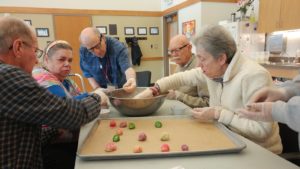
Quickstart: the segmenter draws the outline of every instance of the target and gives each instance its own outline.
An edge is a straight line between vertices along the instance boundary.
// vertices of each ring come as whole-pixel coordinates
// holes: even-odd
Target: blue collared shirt
[[[87,48],[82,46],[80,48],[80,67],[83,72],[83,76],[87,78],[94,78],[99,85],[104,88],[107,88],[107,84],[110,83],[119,88],[121,88],[126,81],[125,71],[131,67],[129,60],[127,48],[120,42],[114,38],[110,37],[106,37],[106,53],[104,57],[100,58],[96,56],[91,52],[89,52]]]

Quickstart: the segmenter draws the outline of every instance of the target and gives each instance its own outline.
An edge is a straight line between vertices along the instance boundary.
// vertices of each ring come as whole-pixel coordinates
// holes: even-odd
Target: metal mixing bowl
[[[110,100],[111,105],[121,113],[127,116],[144,116],[149,115],[155,112],[156,112],[156,110],[160,108],[160,107],[163,103],[166,95],[160,95],[152,98],[140,99],[133,99],[134,96],[146,89],[146,87],[137,87],[134,93],[127,93],[122,89],[118,89],[108,92],[108,96]]]

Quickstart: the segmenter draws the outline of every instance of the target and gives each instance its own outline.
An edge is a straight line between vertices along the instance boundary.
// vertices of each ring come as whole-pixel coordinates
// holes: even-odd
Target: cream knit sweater
[[[207,85],[210,98],[209,102],[210,106],[217,106],[222,108],[218,122],[222,123],[228,127],[233,131],[251,140],[277,154],[281,153],[282,149],[281,140],[279,134],[279,128],[277,123],[269,122],[260,122],[238,117],[236,109],[245,107],[246,104],[251,96],[259,89],[263,87],[272,85],[272,80],[268,71],[258,64],[242,56],[237,52],[227,69],[223,77],[223,83],[217,82],[212,80],[202,73],[201,68],[196,68],[188,71],[177,73],[168,77],[163,78],[157,81],[157,83],[160,87],[161,92],[165,92],[171,89],[177,88],[180,86],[188,86]]]

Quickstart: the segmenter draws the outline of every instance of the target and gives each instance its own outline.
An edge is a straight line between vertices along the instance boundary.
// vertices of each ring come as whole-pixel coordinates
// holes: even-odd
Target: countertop
[[[261,65],[267,69],[270,73],[272,77],[278,77],[283,78],[292,79],[299,74],[300,67],[300,63],[281,63],[277,62],[279,63],[261,63]]]
[[[208,155],[189,156],[181,157],[150,158],[141,159],[111,160],[88,161],[84,161],[77,157],[76,158],[75,169],[142,169],[211,169],[220,169],[218,168],[227,169],[275,169],[298,169],[299,167],[263,148],[249,140],[241,136],[238,135],[236,136],[246,143],[247,147],[239,153]],[[181,108],[189,108],[182,103],[178,101],[170,100],[166,100],[160,109],[152,115],[156,116],[173,115],[171,108],[175,106]],[[95,121],[89,123],[81,128],[80,132],[79,141],[79,147],[81,146],[89,131],[93,125]],[[123,116],[113,108],[111,108],[111,112],[108,114],[104,114],[100,115],[100,118],[114,117],[118,117]],[[180,115],[180,113],[176,112],[176,115]]]

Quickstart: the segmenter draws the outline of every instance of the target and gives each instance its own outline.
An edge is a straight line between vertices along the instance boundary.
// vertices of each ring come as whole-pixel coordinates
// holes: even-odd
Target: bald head
[[[89,27],[86,28],[81,31],[80,37],[80,41],[83,46],[87,47],[87,48],[91,46],[97,42],[99,38],[100,33],[97,28]]]
[[[172,38],[171,39],[169,45],[171,48],[172,46],[173,45],[182,45],[189,44],[189,42],[188,38],[184,35],[177,35]]]
[[[192,56],[192,50],[191,52],[192,47],[188,39],[185,35],[175,35],[170,41],[168,50],[170,51],[171,56],[171,60],[180,66],[183,66],[187,64],[191,58]]]

